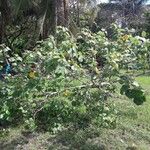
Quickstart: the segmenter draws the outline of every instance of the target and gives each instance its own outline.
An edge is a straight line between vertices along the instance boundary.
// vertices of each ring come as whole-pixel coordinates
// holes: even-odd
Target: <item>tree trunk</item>
[[[68,17],[69,19],[68,14],[69,14],[68,11],[68,2],[69,4],[68,0],[57,0],[57,25],[59,26],[63,26],[67,27],[68,25]]]
[[[42,12],[38,15],[40,16],[38,20],[39,34],[39,40],[41,40],[47,38],[50,34],[54,35],[56,31],[56,14],[57,4],[57,0],[45,0],[47,1],[42,1],[41,5],[40,3],[41,8],[44,7],[44,13],[42,9],[41,10]]]
[[[69,0],[64,0],[64,16],[65,22],[65,26],[68,27],[69,17]]]
[[[56,27],[57,25],[62,26],[68,27],[68,17],[69,19],[68,14],[69,14],[68,11],[69,10],[68,8],[69,4],[68,6],[69,1],[67,0],[46,0],[48,1],[44,1],[41,5],[41,6],[45,6],[45,3],[47,7],[46,8],[44,14],[42,12],[41,18],[39,18],[39,22],[40,34],[39,38],[40,40],[43,39],[47,38],[50,34],[54,35],[56,31]]]
[[[55,0],[53,0],[51,6],[51,16],[49,22],[48,20],[48,24],[50,25],[49,35],[50,34],[54,35],[56,31],[57,21],[57,1]]]
[[[79,1],[77,1],[77,26],[80,27],[80,10]]]

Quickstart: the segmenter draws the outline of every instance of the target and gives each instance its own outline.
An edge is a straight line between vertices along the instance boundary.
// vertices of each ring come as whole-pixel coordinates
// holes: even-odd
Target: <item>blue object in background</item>
[[[11,73],[11,66],[8,62],[5,68],[5,73],[6,75],[10,73]]]
[[[0,71],[0,80],[4,79],[4,75],[7,75],[11,73],[12,69],[11,70],[11,65],[9,63],[5,63],[7,64],[4,64],[2,69]]]

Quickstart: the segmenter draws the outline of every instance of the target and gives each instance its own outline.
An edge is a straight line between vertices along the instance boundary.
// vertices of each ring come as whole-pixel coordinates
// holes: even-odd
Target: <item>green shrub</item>
[[[90,123],[107,127],[111,126],[114,127],[116,120],[116,113],[115,109],[107,104],[107,100],[116,92],[116,85],[121,84],[121,93],[132,99],[137,105],[141,104],[145,101],[145,97],[141,87],[134,81],[133,77],[129,76],[120,70],[127,68],[132,59],[133,66],[137,64],[139,51],[143,51],[147,55],[147,45],[149,41],[147,39],[143,44],[140,39],[131,35],[122,35],[122,32],[118,34],[118,39],[114,41],[109,41],[103,32],[93,33],[86,29],[82,30],[77,39],[74,38],[66,28],[58,27],[57,38],[51,36],[44,41],[39,42],[38,46],[32,51],[26,51],[21,59],[17,56],[15,56],[16,68],[18,75],[14,76],[5,76],[5,80],[0,82],[0,95],[1,99],[0,112],[0,120],[1,124],[14,124],[18,123],[17,117],[19,118],[19,122],[24,122],[26,127],[32,130],[40,128],[54,132],[61,129],[65,126],[71,124],[78,128],[82,128],[87,127]],[[97,57],[101,57],[105,58],[105,62],[103,62],[103,67],[98,67]],[[127,90],[132,90],[131,95],[126,93]]]

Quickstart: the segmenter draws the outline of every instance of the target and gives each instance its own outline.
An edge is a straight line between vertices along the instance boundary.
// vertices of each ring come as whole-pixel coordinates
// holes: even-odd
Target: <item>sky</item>
[[[108,2],[108,0],[97,0],[98,3],[103,2]],[[148,0],[147,4],[150,4],[150,0]]]

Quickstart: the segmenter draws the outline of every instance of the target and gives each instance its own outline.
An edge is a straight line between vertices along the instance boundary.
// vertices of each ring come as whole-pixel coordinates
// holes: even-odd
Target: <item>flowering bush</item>
[[[19,73],[15,76],[6,75],[4,81],[0,81],[0,95],[1,99],[0,112],[0,121],[2,125],[16,123],[16,118],[20,122],[24,122],[26,126],[31,129],[40,128],[53,131],[61,129],[64,126],[72,123],[77,127],[84,127],[91,123],[108,126],[114,126],[116,119],[116,112],[114,106],[109,106],[107,102],[114,94],[116,91],[118,83],[121,85],[120,93],[123,94],[132,99],[135,104],[140,105],[145,101],[145,96],[143,91],[139,84],[134,80],[133,76],[128,75],[122,69],[130,68],[130,65],[137,66],[145,61],[145,65],[148,62],[146,61],[149,41],[145,39],[145,41],[131,35],[119,33],[118,38],[114,41],[109,40],[105,35],[105,31],[101,31],[97,33],[91,33],[88,29],[83,29],[75,39],[67,29],[62,27],[58,27],[56,37],[51,36],[44,41],[40,41],[33,51],[26,51],[23,55],[23,59],[16,55],[13,63],[17,66],[13,68]]]

